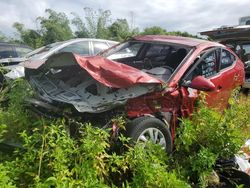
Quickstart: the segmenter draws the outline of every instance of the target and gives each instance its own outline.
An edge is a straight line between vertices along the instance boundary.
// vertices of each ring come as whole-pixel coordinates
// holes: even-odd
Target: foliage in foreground
[[[187,183],[177,178],[177,175],[173,172],[168,172],[166,162],[167,156],[161,148],[154,145],[150,144],[145,148],[139,145],[134,148],[129,147],[127,152],[122,155],[109,151],[109,135],[106,131],[87,125],[82,129],[83,132],[81,138],[77,140],[70,138],[65,130],[64,122],[57,121],[48,125],[46,122],[40,122],[44,130],[34,129],[30,137],[25,130],[21,133],[24,143],[25,151],[19,150],[15,152],[12,160],[3,162],[2,165],[3,169],[2,173],[6,179],[0,180],[12,185],[19,187],[49,187],[53,186],[58,187],[108,187],[117,185],[129,187],[189,187]],[[126,139],[120,138],[126,143]],[[126,178],[130,179],[129,182]]]
[[[71,138],[66,130],[67,123],[63,119],[53,120],[41,119],[28,111],[22,104],[26,97],[30,97],[32,93],[26,82],[22,80],[17,80],[6,89],[6,95],[2,91],[3,96],[1,105],[2,114],[0,117],[0,134],[4,135],[5,140],[18,141],[22,140],[23,144],[23,148],[16,150],[13,155],[7,156],[2,153],[1,158],[0,169],[3,169],[0,173],[1,178],[0,183],[1,187],[65,187],[114,187],[118,186],[131,187],[164,187],[168,184],[168,187],[189,187],[189,185],[184,181],[173,171],[167,171],[168,167],[166,161],[167,157],[165,152],[158,146],[153,145],[149,143],[147,147],[138,145],[130,148],[128,139],[122,136],[118,139],[123,143],[125,150],[123,153],[116,153],[110,149],[110,137],[109,130],[104,130],[96,128],[87,123],[81,125],[80,137],[77,139]],[[18,135],[12,129],[20,131]],[[11,135],[16,138],[16,140],[12,139]],[[4,104],[8,100],[8,105]],[[117,121],[121,121],[118,117]]]
[[[174,165],[179,165],[184,176],[192,181],[198,181],[201,187],[207,186],[215,164],[218,159],[232,159],[234,155],[239,151],[242,145],[250,135],[250,113],[248,109],[250,108],[250,99],[243,96],[239,99],[230,98],[230,108],[226,109],[222,114],[215,110],[210,109],[203,104],[197,112],[193,114],[192,119],[183,119],[178,130],[179,137],[176,140],[176,150],[173,155]]]
[[[116,153],[110,149],[110,138],[109,131],[95,128],[87,122],[81,125],[80,137],[77,139],[71,138],[66,130],[67,122],[61,119],[53,120],[41,119],[25,109],[22,102],[32,94],[26,82],[20,80],[13,83],[10,88],[11,93],[2,91],[1,99],[0,134],[6,139],[14,138],[14,133],[18,141],[22,139],[24,148],[15,151],[13,155],[7,155],[1,152],[0,175],[0,187],[117,187],[191,187],[191,185],[197,184],[201,187],[205,187],[209,184],[209,180],[216,160],[223,158],[225,159],[229,158],[239,150],[245,139],[250,137],[250,112],[246,110],[250,108],[250,101],[246,98],[242,98],[243,102],[239,102],[230,101],[231,107],[221,114],[214,110],[202,106],[197,112],[193,114],[192,120],[187,119],[183,119],[178,129],[178,136],[176,140],[176,150],[169,156],[158,146],[152,145],[150,142],[146,147],[138,144],[134,147],[129,147],[129,140],[121,135],[119,139],[125,149],[123,153]],[[8,100],[8,105],[2,102]],[[15,130],[21,134],[15,134]]]

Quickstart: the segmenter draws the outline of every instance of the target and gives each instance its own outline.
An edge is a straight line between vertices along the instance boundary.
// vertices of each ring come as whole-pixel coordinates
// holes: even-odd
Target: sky
[[[250,16],[250,0],[203,0],[70,0],[0,0],[0,31],[8,36],[13,36],[15,31],[12,26],[14,22],[21,22],[28,28],[36,29],[39,26],[35,19],[39,16],[45,16],[45,9],[49,8],[59,12],[63,12],[70,18],[72,18],[71,11],[79,14],[83,19],[84,15],[83,7],[89,7],[95,9],[110,10],[112,15],[111,18],[114,20],[118,18],[126,18],[130,24],[132,24],[142,30],[146,27],[159,26],[169,31],[186,31],[193,34],[219,27],[223,25],[237,25],[239,17],[246,16]]]

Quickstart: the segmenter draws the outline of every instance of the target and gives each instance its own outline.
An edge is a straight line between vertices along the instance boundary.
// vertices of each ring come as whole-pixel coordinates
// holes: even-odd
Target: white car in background
[[[112,46],[117,44],[119,42],[108,40],[99,39],[85,38],[80,38],[76,39],[72,39],[67,41],[53,43],[42,47],[35,50],[29,53],[24,57],[20,58],[20,63],[17,65],[11,66],[13,65],[7,66],[9,65],[5,66],[6,69],[10,69],[11,71],[4,75],[8,78],[10,79],[14,79],[19,78],[24,76],[24,70],[23,63],[30,60],[35,61],[43,61],[47,59],[52,55],[57,53],[64,52],[70,52],[84,56],[92,56],[97,54],[101,51],[105,50]]]

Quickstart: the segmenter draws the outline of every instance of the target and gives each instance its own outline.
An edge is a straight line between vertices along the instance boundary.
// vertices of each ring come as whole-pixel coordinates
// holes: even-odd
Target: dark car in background
[[[12,58],[21,57],[25,55],[33,50],[31,47],[25,45],[19,44],[13,44],[4,42],[0,42],[0,59],[8,58]]]
[[[21,60],[22,62],[22,57],[24,56],[33,50],[31,47],[25,45],[19,44],[13,44],[5,42],[0,42],[0,67],[4,66],[4,67],[12,65],[11,66],[18,64]],[[0,88],[1,88],[3,83],[4,77],[2,72],[1,70],[0,77]]]

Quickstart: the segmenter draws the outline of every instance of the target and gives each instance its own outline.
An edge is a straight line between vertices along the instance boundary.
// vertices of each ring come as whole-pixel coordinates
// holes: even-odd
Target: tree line
[[[157,34],[168,35],[176,35],[190,37],[198,37],[187,33],[189,32],[173,31],[169,32],[163,28],[158,26],[147,27],[141,31],[137,28],[132,28],[129,24],[126,18],[120,18],[113,20],[111,18],[111,10],[103,10],[101,9],[97,10],[87,7],[84,8],[83,16],[81,16],[76,13],[72,12],[71,14],[73,18],[71,20],[64,12],[57,12],[51,9],[46,9],[45,11],[46,15],[43,17],[40,16],[36,18],[37,25],[37,29],[26,28],[23,23],[15,22],[13,25],[16,31],[14,38],[7,38],[0,30],[0,41],[12,42],[25,44],[30,46],[36,48],[52,43],[60,41],[68,40],[74,38],[97,38],[113,40],[118,41],[122,41],[132,36],[139,35]]]

